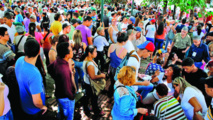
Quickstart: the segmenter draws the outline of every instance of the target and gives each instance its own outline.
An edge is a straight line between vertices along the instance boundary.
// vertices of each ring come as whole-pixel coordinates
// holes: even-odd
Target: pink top
[[[4,94],[4,108],[3,115],[6,115],[9,111],[11,109],[10,104],[8,97],[7,97],[9,93],[9,89],[7,85],[5,85]],[[1,82],[2,82],[1,78],[0,81]]]
[[[38,32],[35,32],[35,38],[38,42],[40,44],[40,48],[41,46],[42,48],[41,41],[43,38],[42,34]],[[29,33],[26,33],[25,36],[29,36]]]
[[[156,39],[165,39],[166,32],[167,32],[166,28],[164,28],[164,30],[162,34],[161,35],[157,35],[157,31],[156,34]]]

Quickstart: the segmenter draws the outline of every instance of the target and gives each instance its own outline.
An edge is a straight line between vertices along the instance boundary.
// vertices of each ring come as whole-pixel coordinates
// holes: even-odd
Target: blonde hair
[[[170,22],[168,21],[166,21],[167,26],[170,26]]]
[[[78,49],[81,45],[82,41],[82,35],[80,30],[75,30],[73,34],[74,47]]]
[[[130,86],[134,85],[134,84],[136,81],[136,76],[135,67],[127,66],[125,66],[121,68],[117,76],[118,79],[120,83],[122,83],[124,85]]]
[[[104,28],[102,27],[98,27],[97,30],[98,35]]]

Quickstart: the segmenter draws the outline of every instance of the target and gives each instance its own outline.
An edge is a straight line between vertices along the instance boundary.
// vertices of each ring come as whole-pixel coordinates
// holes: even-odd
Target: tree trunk
[[[179,20],[182,20],[182,16],[184,12],[182,9],[180,15]]]
[[[190,21],[194,20],[193,19],[194,14],[194,10],[190,10]],[[193,6],[193,8],[194,8],[194,7]]]
[[[167,7],[168,1],[166,0],[164,0],[164,4],[163,13],[164,15],[167,11]]]
[[[176,5],[174,5],[173,16],[174,21],[176,18],[175,19],[176,11]]]

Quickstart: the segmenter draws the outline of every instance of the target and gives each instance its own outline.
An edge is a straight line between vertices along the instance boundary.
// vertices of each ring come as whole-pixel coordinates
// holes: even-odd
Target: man
[[[38,42],[34,39],[30,39],[28,40],[27,40],[24,46],[25,56],[19,58],[15,66],[15,72],[17,80],[19,87],[20,96],[21,104],[22,108],[27,115],[27,116],[24,117],[27,119],[39,119],[43,117],[44,117],[46,110],[47,112],[47,108],[45,105],[45,93],[42,77],[39,71],[35,65],[37,60],[37,58],[40,53],[40,46]]]
[[[36,20],[36,16],[32,14],[31,14],[30,18],[30,22],[32,22],[36,24],[36,30],[37,32],[41,32],[40,22],[39,24]]]
[[[73,120],[74,116],[74,112],[75,104],[74,95],[76,90],[75,89],[74,77],[71,76],[73,76],[73,72],[71,70],[69,66],[69,61],[73,56],[73,54],[71,46],[66,42],[62,42],[57,45],[57,54],[58,58],[53,63],[48,66],[48,71],[52,77],[55,81],[56,88],[55,93],[56,99],[57,97],[58,106],[59,106],[58,108],[60,112],[59,114],[60,114],[66,118],[66,120]],[[58,119],[62,119],[64,118],[60,118]]]
[[[8,28],[6,29],[10,32],[8,32],[10,40],[9,41],[11,44],[13,42],[14,38],[16,32],[15,27],[12,23],[12,19],[13,17],[12,13],[6,12],[3,19],[4,23],[3,25],[0,25],[2,27]]]
[[[183,59],[185,55],[185,54],[190,47],[191,45],[191,39],[189,35],[187,35],[188,31],[188,29],[189,28],[185,27],[181,30],[181,33],[177,33],[173,39],[171,46],[172,49],[169,51],[170,53],[170,51],[176,53],[178,57],[178,58]]]
[[[71,22],[71,29],[69,33],[67,35],[69,38],[69,40],[72,40],[73,34],[75,29],[79,24],[78,20],[74,19],[72,19]]]
[[[130,29],[134,29],[134,25],[136,20],[135,17],[131,16],[128,21],[127,31]]]
[[[78,13],[74,12],[73,15],[72,19],[78,19],[79,15]]]
[[[9,34],[7,30],[8,29],[4,27],[0,27],[0,32],[1,30],[0,35],[0,74],[5,75],[6,70],[8,66],[14,65],[15,62],[14,61],[15,55],[10,49],[7,45],[7,43],[9,40]]]
[[[55,35],[59,35],[59,34],[62,30],[62,26],[61,22],[62,18],[60,14],[61,13],[56,13],[54,17],[55,21],[51,24],[50,31]]]
[[[161,83],[162,84],[158,84],[156,88],[156,93],[159,98],[160,98],[156,103],[155,101],[154,108],[155,113],[154,113],[157,118],[166,120],[173,119],[182,119],[182,120],[186,119],[186,117],[183,110],[182,109],[180,104],[177,100],[177,99],[172,96],[167,96],[168,94],[168,89],[166,85]]]
[[[107,40],[108,42],[109,40],[109,35],[108,31],[109,23],[109,17],[107,17],[106,13],[106,9],[104,12],[103,20],[105,31],[105,37]]]
[[[190,57],[194,60],[195,64],[195,66],[199,68],[203,65],[202,60],[204,60],[207,64],[210,59],[209,50],[207,45],[201,42],[201,38],[198,36],[193,36],[193,41],[194,45],[193,43],[192,45],[189,49],[188,57]]]
[[[184,70],[182,72],[183,77],[185,78],[187,82],[188,82],[192,85],[196,87],[200,90],[201,90],[203,94],[205,97],[207,103],[209,103],[211,101],[207,95],[206,95],[204,87],[200,81],[200,78],[205,78],[207,77],[207,73],[206,73],[201,69],[196,67],[194,63],[194,60],[193,59],[188,57],[189,58],[185,58],[182,62],[182,66]]]
[[[202,78],[201,80],[204,84],[205,88],[205,90],[208,96],[211,96],[209,97],[213,98],[213,76],[210,76],[206,78]],[[212,120],[213,118],[213,102],[211,102],[208,109],[206,114],[204,118],[206,120]]]
[[[145,42],[146,40],[147,39],[143,36],[141,31],[143,30],[139,27],[136,27],[136,32],[137,30],[136,37],[132,42],[134,46],[135,50],[138,50],[137,46]]]
[[[177,27],[175,29],[177,33],[179,33],[183,30],[181,29],[185,27],[186,19],[184,19],[186,18],[182,19],[182,24],[177,25]],[[187,30],[187,32],[188,32],[188,31]]]
[[[141,59],[142,58],[146,58],[150,56],[150,52],[153,52],[155,49],[155,47],[153,43],[149,41],[147,41],[142,44],[138,46],[136,46],[140,49],[138,50],[133,52],[132,55],[138,56],[136,57],[130,57],[127,63],[127,66],[134,66],[136,69],[136,82],[133,87],[135,91],[139,90],[139,91],[143,90],[142,91],[141,93],[143,98],[145,98],[148,93],[153,89],[153,84],[150,84],[150,82],[146,80],[142,82],[138,82],[138,74],[140,77],[140,74],[138,72],[140,67]]]
[[[134,39],[135,41],[136,31],[132,30],[134,29],[130,29],[127,31],[128,39],[126,43],[123,47],[128,50],[126,51],[129,53],[133,50],[135,50],[134,46],[132,42]]]
[[[24,13],[26,14],[26,17],[25,17],[23,22],[25,27],[26,33],[28,33],[29,29],[30,18],[30,14],[28,12]]]
[[[64,32],[62,33],[68,35],[66,34],[70,33],[71,28],[71,24],[68,22],[64,22],[62,26],[63,31]]]
[[[82,24],[82,25],[77,26],[76,29],[76,30],[80,30],[82,35],[82,42],[84,42],[88,47],[88,45],[92,45],[93,43],[92,39],[91,30],[87,27],[91,26],[92,22],[92,18],[89,16],[85,16],[83,20],[84,20]]]
[[[50,20],[50,26],[54,21],[54,17],[55,15],[53,7],[52,9],[51,7],[48,15]]]
[[[6,10],[6,8],[1,5],[0,6],[0,17],[1,19],[4,15]]]

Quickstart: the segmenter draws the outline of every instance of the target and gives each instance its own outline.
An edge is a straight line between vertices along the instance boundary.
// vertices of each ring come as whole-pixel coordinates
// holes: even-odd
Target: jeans
[[[146,37],[147,41],[150,41],[154,44],[155,39],[153,38]]]
[[[76,70],[75,75],[75,79],[74,77],[76,85],[78,91],[79,87],[78,85],[79,81],[78,82],[79,79],[78,79],[80,75],[80,81],[81,80],[83,80],[84,72],[83,71],[83,67],[82,69],[83,65],[83,62],[80,62],[73,60],[75,64],[75,72]],[[82,82],[83,81],[81,81],[81,82]]]
[[[57,99],[58,105],[58,111],[59,111],[57,116],[58,116],[59,119],[63,119],[65,118],[67,120],[73,120],[74,116],[75,102],[75,100],[71,100],[67,98],[60,98],[62,99]]]
[[[152,91],[154,87],[152,83],[151,83],[147,86],[138,86],[138,91],[142,91],[141,94],[143,100],[147,95],[148,93]],[[139,98],[140,100],[140,97]]]
[[[204,64],[201,62],[194,62],[194,63],[197,68],[202,68],[200,67]]]
[[[156,44],[155,42],[156,48],[155,50],[161,49],[163,46],[164,39],[156,39]]]
[[[2,116],[0,116],[0,120],[13,120],[13,114],[11,110],[10,110],[7,112],[8,113]]]
[[[168,37],[168,35],[166,35],[166,42],[165,49],[167,52],[167,48],[169,43],[172,44],[172,39],[171,41]]]

